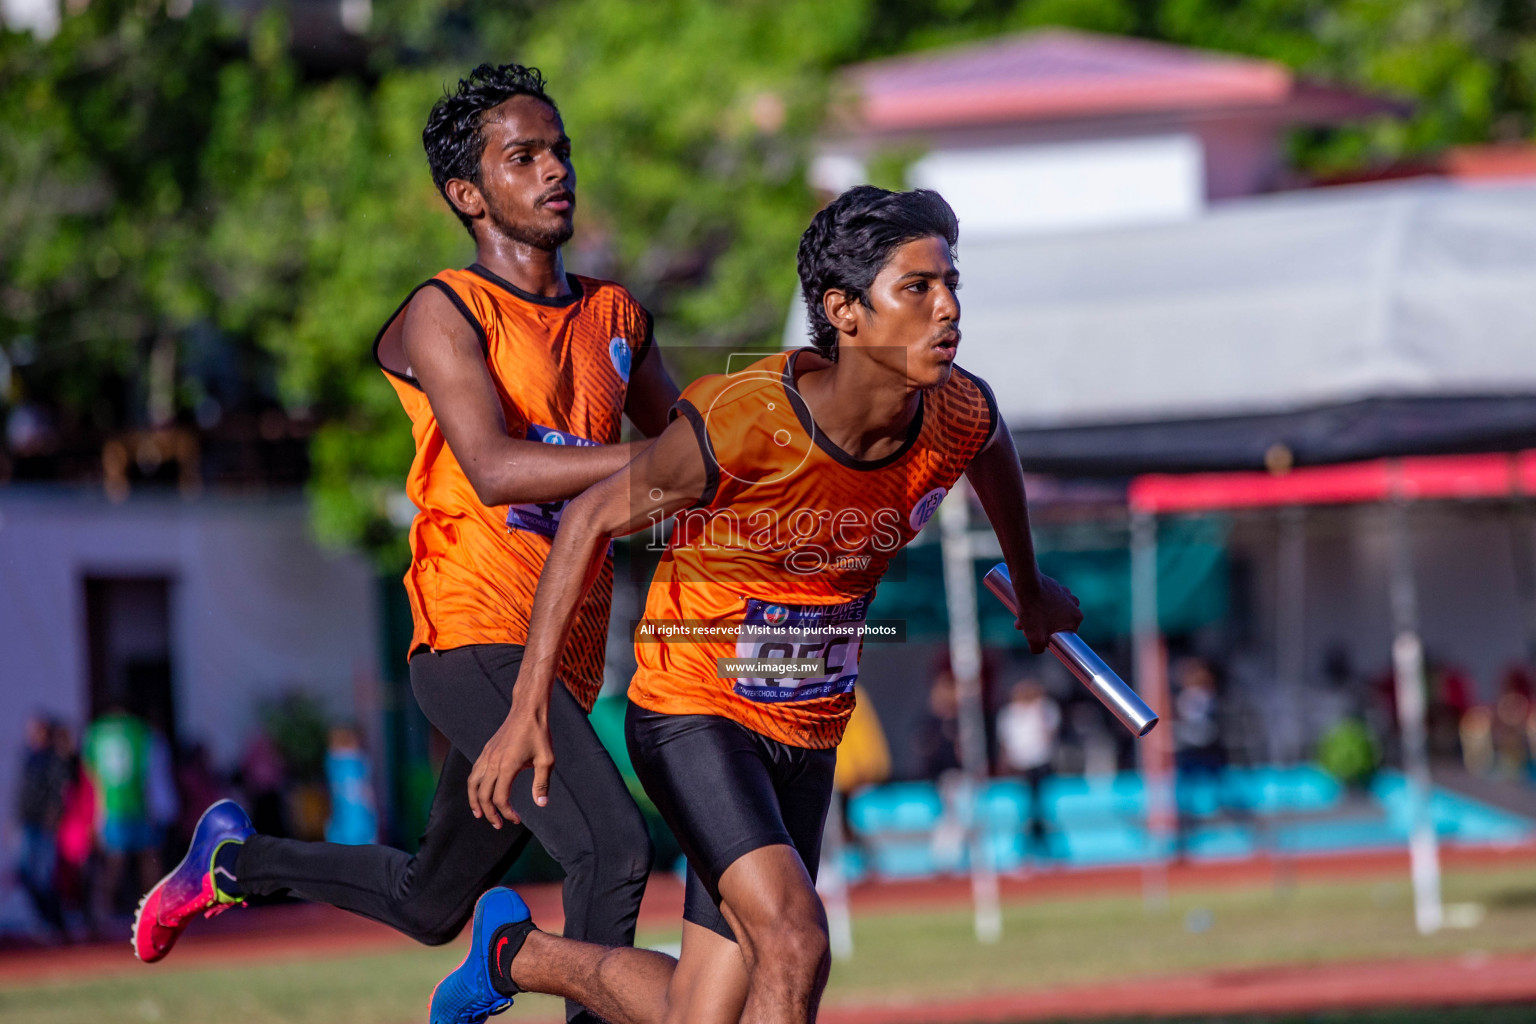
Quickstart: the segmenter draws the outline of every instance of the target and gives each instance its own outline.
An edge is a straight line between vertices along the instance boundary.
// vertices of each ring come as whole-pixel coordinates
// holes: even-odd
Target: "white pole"
[[[1276,673],[1287,718],[1288,741],[1279,753],[1285,763],[1299,763],[1307,740],[1304,719],[1303,689],[1305,672],[1305,568],[1306,540],[1305,512],[1301,507],[1281,508],[1278,519],[1277,573]]]
[[[1157,522],[1154,514],[1133,510],[1131,514],[1131,579],[1135,685],[1138,692],[1165,720],[1138,744],[1138,754],[1147,806],[1146,826],[1152,848],[1143,873],[1143,895],[1147,908],[1161,910],[1169,904],[1168,860],[1171,852],[1176,810],[1172,776],[1172,715],[1166,676],[1166,664],[1159,627],[1157,588]]]
[[[1306,739],[1303,687],[1305,673],[1306,609],[1306,512],[1302,507],[1290,506],[1279,510],[1278,521],[1276,584],[1276,676],[1280,691],[1280,705],[1287,721],[1272,724],[1267,731],[1266,753],[1283,763],[1294,764],[1302,760]],[[1292,859],[1279,843],[1274,842],[1270,851],[1274,863],[1276,888],[1283,892],[1293,887],[1295,874]]]
[[[946,596],[950,626],[949,639],[951,668],[956,684],[959,725],[959,758],[965,779],[960,809],[968,837],[970,873],[975,911],[975,928],[978,941],[989,944],[998,941],[1002,930],[999,885],[995,867],[986,849],[985,836],[977,811],[988,770],[984,710],[981,688],[981,651],[974,561],[969,533],[969,485],[962,476],[946,496],[939,511]]]
[[[851,958],[854,950],[849,897],[845,863],[844,820],[841,795],[834,792],[825,824],[820,868],[818,873],[817,888],[822,897],[828,918],[830,952],[834,959],[845,960]]]
[[[1421,935],[1434,934],[1443,924],[1438,842],[1429,808],[1431,783],[1427,746],[1425,679],[1423,649],[1418,630],[1418,609],[1408,519],[1408,500],[1399,487],[1391,507],[1393,551],[1390,592],[1395,637],[1392,650],[1403,763],[1409,801],[1410,826],[1409,849],[1416,926]]]

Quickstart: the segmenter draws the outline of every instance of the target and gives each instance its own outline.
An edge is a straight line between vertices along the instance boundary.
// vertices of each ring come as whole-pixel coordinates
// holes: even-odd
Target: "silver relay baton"
[[[1145,736],[1158,722],[1160,717],[1074,632],[1064,631],[1051,634],[1048,648],[1115,716],[1135,736]],[[1019,610],[1007,565],[999,562],[985,575],[984,583],[1016,617]]]

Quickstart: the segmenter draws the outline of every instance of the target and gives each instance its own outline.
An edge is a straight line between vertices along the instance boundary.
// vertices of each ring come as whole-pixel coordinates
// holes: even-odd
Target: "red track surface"
[[[1098,1018],[1118,1015],[1251,1013],[1403,1005],[1449,1005],[1536,1000],[1536,954],[1491,957],[1257,968],[1052,989],[999,993],[927,1004],[827,1005],[820,1016],[824,1024],[932,1024]],[[153,971],[194,969],[407,950],[416,944],[382,925],[322,906],[302,905],[252,909],[197,923],[166,963],[147,967],[136,962],[126,942],[55,949],[23,949],[0,953],[0,988]],[[1169,881],[1174,890],[1267,884],[1280,870],[1299,880],[1406,876],[1406,855],[1393,853],[1304,858],[1282,864],[1262,860],[1172,867]],[[1007,902],[1136,893],[1143,882],[1140,868],[1056,872],[1001,882]],[[971,898],[967,879],[860,885],[851,894],[856,913],[964,905]],[[659,874],[651,880],[641,915],[641,928],[672,928],[681,916],[682,888],[675,878]],[[1442,851],[1448,869],[1531,865],[1536,847]],[[557,884],[521,889],[541,925],[554,930],[563,920]]]

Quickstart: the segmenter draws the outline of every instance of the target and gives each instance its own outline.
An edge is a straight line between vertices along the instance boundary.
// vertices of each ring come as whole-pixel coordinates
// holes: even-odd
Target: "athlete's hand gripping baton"
[[[1074,632],[1064,631],[1051,634],[1048,648],[1115,716],[1135,736],[1144,736],[1158,723],[1158,715]],[[1000,562],[985,575],[984,583],[1016,617],[1019,609],[1007,565]]]

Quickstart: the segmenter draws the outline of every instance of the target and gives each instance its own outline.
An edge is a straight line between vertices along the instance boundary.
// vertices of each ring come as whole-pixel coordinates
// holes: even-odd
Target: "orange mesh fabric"
[[[878,461],[855,461],[818,434],[793,385],[797,352],[770,356],[737,373],[704,377],[685,389],[674,412],[692,421],[710,467],[711,489],[696,509],[681,513],[653,580],[636,646],[638,666],[629,695],[640,706],[667,714],[717,714],[786,744],[822,750],[837,745],[853,709],[859,647],[856,629],[893,555],[917,535],[946,492],[990,438],[997,421],[993,399],[983,383],[958,368],[946,384],[923,395],[920,416],[903,447]],[[756,657],[826,657],[828,674],[807,681],[752,677],[716,678],[719,658]],[[760,643],[746,627],[755,624],[805,626],[804,644]],[[670,624],[687,628],[706,623],[708,640],[664,638],[652,630]]]
[[[630,367],[643,357],[650,340],[650,316],[623,288],[612,283],[572,276],[573,297],[553,300],[527,294],[476,265],[467,270],[446,270],[422,286],[444,290],[480,335],[510,435],[556,443],[618,443]],[[484,506],[444,439],[424,393],[409,373],[385,370],[411,420],[416,453],[407,481],[407,495],[419,511],[410,528],[411,565],[405,577],[414,623],[411,650],[422,644],[438,650],[485,643],[525,644],[536,585],[549,551],[561,502],[538,506]],[[581,609],[562,657],[560,676],[576,698],[589,710],[601,686],[612,585],[612,563],[606,565]],[[379,335],[378,352],[397,345],[404,304]]]

